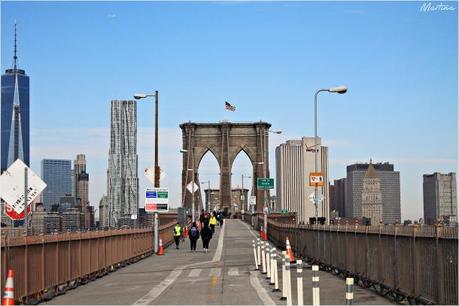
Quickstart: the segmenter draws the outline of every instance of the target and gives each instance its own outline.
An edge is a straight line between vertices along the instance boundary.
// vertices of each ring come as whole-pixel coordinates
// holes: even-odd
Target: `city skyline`
[[[53,5],[22,3],[2,3],[2,71],[11,66],[14,18],[18,20],[19,44],[21,52],[19,67],[26,69],[33,80],[31,84],[31,165],[36,170],[42,158],[72,159],[77,152],[85,153],[91,175],[90,204],[96,206],[105,191],[106,158],[109,146],[109,102],[113,99],[130,99],[135,91],[160,90],[160,166],[168,174],[162,185],[169,187],[177,201],[173,206],[180,206],[180,156],[181,141],[179,123],[189,121],[255,121],[262,119],[283,130],[283,134],[270,136],[270,151],[271,177],[275,177],[274,148],[283,141],[312,135],[312,96],[316,89],[343,84],[349,85],[349,93],[339,98],[326,95],[319,96],[319,135],[329,148],[330,180],[344,178],[347,165],[360,161],[389,161],[400,172],[402,219],[422,217],[422,174],[436,172],[457,172],[457,28],[449,26],[456,20],[457,12],[419,12],[420,3],[405,3],[393,11],[388,3],[378,4],[352,3],[317,4],[313,3],[266,4],[242,3],[169,4],[155,3],[113,3],[109,6],[94,3]],[[153,105],[143,101],[139,105],[139,170],[152,166],[153,138]],[[86,14],[90,15],[86,27],[98,27],[93,33],[83,35],[70,27]],[[356,34],[355,38],[345,35],[327,39],[339,25]],[[239,172],[252,173],[242,160],[235,174],[232,187],[237,186]],[[225,98],[238,107],[235,113],[224,112],[223,105]],[[185,14],[192,4],[202,20],[198,23],[196,18]],[[216,168],[209,163],[202,165],[209,178]],[[228,24],[235,13],[242,24]],[[142,175],[139,184],[141,193],[147,183]],[[54,13],[56,19],[43,21],[44,17]],[[305,30],[315,22],[320,24],[311,31]],[[56,71],[66,74],[66,78],[56,78]],[[371,48],[357,44],[363,38]],[[159,22],[167,22],[165,29],[158,29]],[[166,21],[184,19],[181,25]],[[378,33],[382,38],[370,37],[371,31]],[[369,29],[357,31],[362,22]],[[156,35],[159,44],[150,43]],[[208,179],[201,171],[201,182]],[[213,176],[212,187],[219,186]],[[189,29],[185,26],[192,22],[197,23]],[[274,38],[281,43],[273,46]],[[122,64],[121,58],[131,58]],[[332,27],[325,24],[333,19]],[[62,43],[56,47],[58,37]],[[299,30],[305,33],[302,40]]]

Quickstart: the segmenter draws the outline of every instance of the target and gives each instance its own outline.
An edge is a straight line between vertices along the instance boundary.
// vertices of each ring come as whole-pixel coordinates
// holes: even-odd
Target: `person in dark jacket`
[[[208,223],[204,223],[204,226],[202,230],[201,231],[201,239],[202,237],[204,251],[207,253],[208,252],[209,244],[210,241],[212,237],[212,232],[210,228]]]
[[[190,245],[191,251],[196,251],[196,245],[200,235],[196,222],[193,222],[193,223],[190,229],[189,233]]]

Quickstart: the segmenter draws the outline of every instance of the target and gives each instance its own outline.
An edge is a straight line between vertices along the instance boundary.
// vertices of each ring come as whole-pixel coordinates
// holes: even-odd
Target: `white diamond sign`
[[[155,183],[154,181],[155,171],[154,167],[149,168],[145,169],[144,174],[149,181],[153,184]],[[162,180],[166,177],[166,173],[164,171],[160,170],[160,180]]]
[[[192,182],[191,182],[187,185],[187,189],[188,189],[190,193],[193,193],[193,183],[194,185],[194,192],[196,192],[199,188],[199,187],[196,183]]]
[[[27,205],[30,205],[35,198],[47,187],[46,183],[37,175],[21,160],[17,159],[0,177],[0,196],[16,213],[20,214],[24,209],[24,176],[25,168],[28,168],[28,180]]]

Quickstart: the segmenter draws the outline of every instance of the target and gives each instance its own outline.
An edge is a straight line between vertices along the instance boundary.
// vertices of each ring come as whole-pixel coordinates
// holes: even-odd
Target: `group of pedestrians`
[[[223,226],[224,215],[219,212],[215,211],[209,213],[202,210],[201,214],[198,222],[193,222],[189,230],[190,248],[192,252],[196,251],[197,242],[201,237],[204,251],[207,253],[209,248],[209,244],[215,231],[215,226],[218,225]],[[179,247],[179,243],[183,233],[183,231],[179,223],[177,223],[173,231],[176,248],[177,250]]]

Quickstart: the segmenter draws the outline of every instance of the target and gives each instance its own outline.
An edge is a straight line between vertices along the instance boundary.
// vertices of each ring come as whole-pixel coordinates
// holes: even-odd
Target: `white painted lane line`
[[[133,305],[144,305],[153,304],[154,300],[178,278],[184,269],[194,266],[198,266],[210,263],[210,262],[202,262],[200,263],[196,263],[178,267],[169,274],[163,281],[153,288],[144,296],[140,299],[136,301]],[[215,253],[211,262],[216,262],[221,260],[226,223],[224,223],[220,231],[219,236],[217,248]],[[219,276],[221,274],[221,270],[220,272]]]
[[[225,221],[220,231],[219,236],[217,248],[212,260],[213,261],[219,261],[221,260],[223,245],[224,235],[226,226],[226,222]]]
[[[231,267],[233,268],[229,268],[228,273],[229,276],[239,276],[239,272],[237,267]]]
[[[212,268],[210,271],[210,276],[214,276],[219,277],[221,276],[221,268]]]
[[[201,273],[202,269],[192,269],[189,274],[188,277],[199,277],[200,273]]]
[[[155,287],[153,289],[140,299],[136,301],[133,305],[148,305],[152,303],[159,295],[179,277],[182,272],[182,270],[173,270],[162,282]]]
[[[269,295],[265,288],[261,285],[259,280],[255,271],[250,271],[250,283],[259,297],[262,301],[264,305],[276,305]]]

